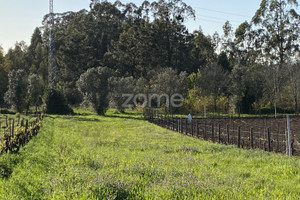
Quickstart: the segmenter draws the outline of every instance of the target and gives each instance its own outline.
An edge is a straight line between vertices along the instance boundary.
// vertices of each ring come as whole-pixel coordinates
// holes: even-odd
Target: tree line
[[[223,27],[223,33],[215,33],[211,35],[205,35],[201,29],[190,32],[184,24],[186,20],[195,18],[195,10],[181,0],[159,0],[151,2],[145,0],[140,6],[130,3],[124,4],[119,1],[112,3],[105,1],[100,2],[91,0],[90,9],[76,12],[56,13],[54,31],[56,55],[56,62],[58,69],[58,87],[69,104],[91,106],[100,114],[104,114],[107,107],[111,106],[122,110],[121,102],[125,101],[121,94],[128,93],[145,93],[169,94],[180,93],[185,97],[183,108],[170,108],[175,112],[184,112],[197,113],[206,111],[228,113],[237,112],[246,113],[285,112],[299,112],[300,76],[299,51],[300,15],[295,11],[298,4],[297,0],[262,0],[259,8],[254,15],[251,21],[242,23],[235,31],[228,20]],[[0,106],[12,106],[19,112],[27,110],[32,106],[38,106],[42,104],[47,92],[48,66],[48,56],[49,14],[43,18],[43,26],[35,29],[29,47],[23,42],[16,43],[5,55],[0,49]]]

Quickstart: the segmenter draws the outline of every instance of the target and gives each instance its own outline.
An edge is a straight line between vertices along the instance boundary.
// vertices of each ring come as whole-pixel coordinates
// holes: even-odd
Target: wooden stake
[[[237,147],[240,148],[241,144],[241,138],[240,125],[238,128],[238,142]]]
[[[251,128],[250,131],[250,148],[253,149],[254,147],[254,143],[253,138],[254,140],[253,132],[253,128]]]

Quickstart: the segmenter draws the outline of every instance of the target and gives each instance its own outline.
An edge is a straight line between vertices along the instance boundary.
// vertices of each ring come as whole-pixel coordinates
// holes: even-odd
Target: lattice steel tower
[[[57,78],[57,69],[55,51],[54,32],[54,19],[53,4],[53,0],[49,0],[49,40],[49,56],[48,60],[49,64],[48,71],[48,76],[49,88],[54,89],[56,88]]]

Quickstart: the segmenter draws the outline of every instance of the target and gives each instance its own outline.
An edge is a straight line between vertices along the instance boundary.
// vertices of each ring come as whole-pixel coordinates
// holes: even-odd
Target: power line
[[[211,17],[205,17],[207,16],[203,17],[197,17],[202,15],[197,15],[196,20],[202,21],[215,23],[224,25],[227,20],[223,19],[225,20],[222,19],[222,21],[219,19],[215,19]],[[231,25],[235,26],[239,26],[240,25],[240,21],[239,23],[232,23],[230,22]]]
[[[244,15],[233,13],[221,11],[210,9],[199,7],[193,7],[195,8],[208,11],[218,13],[222,13],[223,14],[236,16],[250,18],[252,17]]]
[[[202,21],[206,21],[216,23],[225,25],[224,24],[225,22],[218,21],[209,19],[201,18],[196,18],[202,20]],[[237,24],[232,24],[235,25]]]
[[[233,20],[226,19],[222,18],[209,16],[204,15],[200,15],[196,14],[198,15],[196,16],[203,17],[219,20],[223,20],[231,22],[241,23],[241,21]]]

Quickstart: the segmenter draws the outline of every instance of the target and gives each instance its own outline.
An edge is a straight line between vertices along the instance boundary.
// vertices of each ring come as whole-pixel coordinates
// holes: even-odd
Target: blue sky
[[[48,0],[0,0],[0,45],[4,48],[5,52],[17,42],[15,41],[20,41],[24,40],[29,45],[31,36],[35,28],[42,25],[41,23],[44,15],[48,12]],[[226,20],[229,20],[235,28],[241,23],[247,20],[249,21],[259,6],[261,0],[208,0],[184,0],[187,4],[192,6],[196,11],[197,18],[196,21],[189,20],[186,24],[190,32],[199,28],[200,26],[205,34],[212,34],[216,31],[220,33],[222,32],[222,27]],[[54,8],[55,12],[77,11],[83,9],[89,9],[90,0],[54,0]],[[120,0],[125,3],[132,2],[139,5],[144,1],[142,0]],[[111,2],[115,2],[110,0],[109,0]]]

